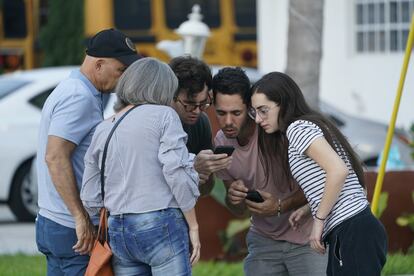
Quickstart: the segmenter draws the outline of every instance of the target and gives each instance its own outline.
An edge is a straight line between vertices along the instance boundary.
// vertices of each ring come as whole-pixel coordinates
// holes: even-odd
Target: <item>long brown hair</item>
[[[306,102],[302,92],[296,83],[286,74],[279,72],[273,72],[267,74],[252,86],[252,94],[261,93],[265,95],[269,100],[274,102],[279,105],[280,109],[278,117],[279,130],[271,134],[267,134],[259,127],[259,152],[260,158],[264,166],[266,176],[273,171],[280,171],[278,178],[290,179],[292,176],[290,170],[288,159],[288,142],[286,134],[286,130],[290,124],[299,119],[308,120],[320,127],[323,133],[325,138],[331,146],[340,156],[344,156],[350,163],[357,176],[362,187],[365,187],[365,183],[362,164],[357,155],[345,137],[333,123],[327,118],[321,114],[311,109]],[[280,166],[283,170],[271,170],[271,166]]]

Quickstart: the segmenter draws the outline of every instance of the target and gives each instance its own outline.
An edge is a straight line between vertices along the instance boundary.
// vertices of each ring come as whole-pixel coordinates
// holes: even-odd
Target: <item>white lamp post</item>
[[[183,22],[175,32],[181,36],[182,36],[184,44],[184,54],[188,54],[194,57],[201,59],[204,51],[205,44],[207,39],[210,35],[210,31],[207,25],[201,21],[202,17],[200,13],[200,6],[196,4],[192,8],[192,13],[188,15],[189,20]]]

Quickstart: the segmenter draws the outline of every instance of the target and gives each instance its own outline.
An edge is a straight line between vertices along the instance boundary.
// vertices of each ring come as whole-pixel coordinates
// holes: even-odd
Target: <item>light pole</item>
[[[210,29],[206,24],[201,21],[202,17],[200,13],[200,6],[196,4],[192,8],[192,13],[188,15],[189,20],[183,22],[175,32],[180,35],[183,39],[184,45],[184,54],[188,54],[194,57],[201,59],[204,51],[205,44],[207,39],[210,35]]]
[[[205,45],[207,39],[210,35],[210,30],[208,26],[201,21],[202,17],[200,13],[200,6],[196,4],[192,8],[192,13],[188,15],[189,20],[183,22],[175,32],[183,38],[175,41],[169,40],[165,40],[159,41],[156,46],[156,48],[165,52],[172,58],[186,54],[190,55],[197,58],[202,59],[203,54]]]

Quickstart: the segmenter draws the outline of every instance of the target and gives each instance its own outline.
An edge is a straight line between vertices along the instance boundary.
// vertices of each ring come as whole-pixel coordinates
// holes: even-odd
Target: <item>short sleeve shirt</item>
[[[324,136],[320,127],[312,122],[305,120],[298,120],[289,125],[287,132],[287,137],[289,141],[289,146],[288,151],[290,168],[293,176],[303,190],[311,208],[314,217],[320,205],[325,186],[326,176],[325,171],[312,159],[304,153],[315,140]],[[345,154],[341,153],[337,145],[335,149],[350,171],[337,200],[327,218],[324,226],[323,237],[325,237],[332,229],[343,221],[355,215],[366,208],[368,202],[354,170]]]
[[[90,144],[94,130],[97,124],[103,120],[103,104],[106,97],[96,89],[93,85],[79,70],[75,70],[71,74],[68,79],[61,82],[50,95],[46,101],[42,111],[39,134],[37,157],[37,168],[39,196],[38,201],[40,215],[64,226],[74,228],[75,226],[74,221],[69,211],[54,186],[45,161],[46,149],[49,136],[56,136],[74,143],[76,146],[72,156],[72,164],[77,186],[80,192],[84,167],[84,156]]]
[[[276,198],[284,199],[295,193],[300,188],[296,184],[292,187],[286,183],[277,183],[272,176],[266,178],[263,166],[260,161],[258,153],[258,132],[257,127],[248,144],[244,146],[240,146],[236,139],[232,139],[226,138],[224,134],[221,130],[217,133],[214,141],[216,146],[223,145],[230,145],[235,147],[232,157],[232,162],[229,168],[216,173],[216,176],[223,180],[227,181],[242,180],[248,189],[258,189],[270,193]],[[304,244],[308,243],[312,224],[312,218],[308,219],[299,227],[298,231],[293,230],[288,221],[291,211],[283,213],[279,216],[261,216],[256,214],[252,214],[251,222],[252,222],[251,230],[256,233],[271,239],[285,241],[298,244]]]

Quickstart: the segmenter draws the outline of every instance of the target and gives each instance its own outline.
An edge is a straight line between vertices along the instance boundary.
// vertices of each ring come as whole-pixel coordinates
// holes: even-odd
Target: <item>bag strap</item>
[[[115,130],[123,119],[129,113],[134,109],[140,105],[135,105],[123,114],[118,120],[112,128],[109,134],[105,144],[101,163],[101,168],[100,172],[101,180],[101,191],[102,201],[104,201],[105,192],[104,191],[104,185],[105,179],[104,175],[105,167],[107,152],[110,140]],[[108,224],[107,223],[107,210],[104,206],[100,211],[100,219],[96,242],[99,240],[102,243],[107,241],[107,234],[108,236],[107,228]]]
[[[104,189],[104,185],[105,179],[104,175],[106,159],[109,143],[113,134],[115,130],[123,119],[127,115],[134,109],[140,105],[135,105],[123,114],[118,120],[112,128],[110,133],[109,134],[104,147],[103,155],[101,163],[101,168],[100,172],[101,180],[101,191],[102,201],[104,201],[105,192]]]

